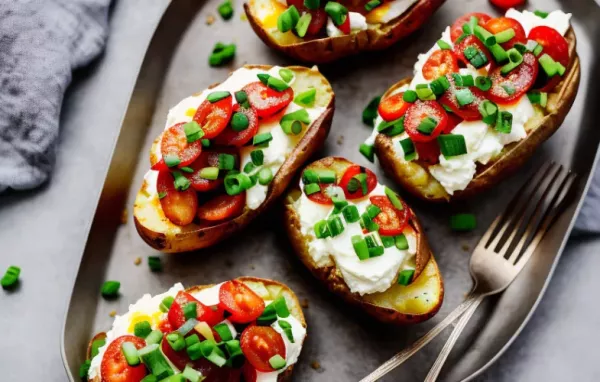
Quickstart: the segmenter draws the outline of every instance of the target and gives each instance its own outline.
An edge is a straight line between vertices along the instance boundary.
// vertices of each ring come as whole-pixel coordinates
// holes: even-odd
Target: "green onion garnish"
[[[386,186],[384,186],[384,190],[385,194],[388,198],[394,207],[399,210],[403,210],[404,206],[399,196],[392,190]]]
[[[125,357],[126,361],[129,366],[135,366],[140,364],[140,358],[138,354],[138,351],[134,344],[126,341],[121,344],[121,348],[122,352]]]
[[[231,171],[225,176],[224,181],[225,190],[228,195],[237,195],[243,192],[248,189],[252,186],[252,181],[248,175],[244,173],[239,173]]]
[[[260,166],[263,165],[264,159],[264,154],[263,150],[257,149],[258,150],[253,150],[250,154],[251,159],[252,163],[256,166]]]
[[[430,88],[435,95],[437,97],[441,96],[445,91],[446,90],[442,84],[439,80],[440,79],[434,79],[429,85]],[[446,78],[444,77],[439,77],[442,78]]]
[[[551,56],[545,53],[539,58],[539,62],[542,68],[548,77],[552,77],[558,74],[560,75],[564,74],[565,69],[563,65],[553,60]]]
[[[366,212],[370,219],[374,219],[381,211],[381,209],[375,205],[372,204],[368,206],[367,205]]]
[[[365,9],[368,13],[369,12],[377,7],[381,4],[381,1],[379,0],[371,0],[365,5]]]
[[[186,346],[185,340],[184,338],[179,332],[175,331],[170,333],[166,335],[166,338],[169,344],[173,350],[178,351],[183,350]],[[194,306],[195,308],[195,302],[194,304],[193,302]],[[189,305],[193,303],[188,304]]]
[[[278,78],[271,76],[268,80],[267,86],[277,91],[281,92],[289,88],[289,85],[284,81]]]
[[[401,271],[398,277],[397,283],[405,286],[409,285],[411,282],[415,271],[413,270],[404,270],[402,271]]]
[[[218,166],[219,170],[233,170],[235,166],[235,156],[228,154],[224,153],[220,153],[219,155],[218,153]]]
[[[368,190],[367,184],[366,181],[367,176],[365,173],[361,173],[352,177],[347,185],[347,190],[351,193],[357,192],[359,188],[361,189],[363,196],[367,194]]]
[[[384,254],[385,248],[382,246],[376,246],[374,247],[370,247],[369,250],[369,257],[375,257],[380,256]]]
[[[408,241],[405,235],[403,234],[399,234],[401,235],[395,236],[395,245],[397,249],[402,250],[406,250],[409,248]]]
[[[334,196],[330,199],[332,199],[334,206],[333,212],[331,213],[335,214],[340,213],[342,209],[348,205],[348,202],[342,197]]]
[[[498,44],[494,44],[494,45],[488,47],[493,56],[495,61],[500,64],[504,63],[508,60],[508,56],[505,50]]]
[[[227,44],[217,43],[213,49],[213,51],[209,57],[209,66],[220,66],[228,63],[234,59],[236,51],[236,44]]]
[[[540,104],[540,106],[545,107],[546,107],[547,103],[548,95],[546,92],[532,91],[526,94],[528,98],[532,104]]]
[[[217,167],[205,167],[200,170],[198,174],[200,178],[210,180],[215,180],[218,178],[219,174],[219,168]]]
[[[224,20],[230,20],[233,15],[233,8],[232,4],[230,0],[226,0],[225,2],[221,3],[218,7],[218,12],[220,15]]]
[[[377,96],[372,99],[365,108],[362,113],[362,119],[363,123],[369,126],[374,127],[374,121],[378,115],[378,107],[381,100],[381,96]]]
[[[269,359],[269,363],[273,369],[278,370],[283,368],[287,365],[285,359],[278,354],[276,354]]]
[[[362,228],[366,229],[369,232],[374,232],[379,230],[379,225],[372,220],[367,213],[363,213],[360,218],[360,223]]]
[[[192,121],[183,125],[183,129],[188,143],[192,143],[200,139],[204,136],[204,131],[203,131],[198,123],[194,121]]]
[[[362,143],[359,147],[359,151],[365,158],[371,162],[375,162],[374,161],[375,150],[373,145]]]
[[[232,95],[229,91],[215,91],[213,92],[209,93],[206,98],[210,103],[215,103]]]
[[[509,58],[509,62],[502,67],[501,70],[501,74],[505,75],[509,73],[511,71],[519,66],[523,61],[523,57],[521,53],[516,49],[514,48],[509,49],[507,52]]]
[[[492,83],[491,79],[485,76],[477,76],[475,80],[475,86],[479,89],[483,91],[488,91],[491,87]]]
[[[312,10],[317,10],[320,6],[320,0],[304,0],[304,6],[309,9]]]
[[[509,28],[507,29],[497,33],[494,35],[497,43],[500,44],[510,41],[515,35],[515,32],[513,28]]]
[[[86,359],[80,366],[79,371],[79,375],[82,380],[86,381],[88,380],[88,376],[89,370],[91,366],[91,361],[90,359]]]
[[[473,76],[469,74],[465,75],[461,75],[462,82],[462,86],[468,87],[476,85],[474,83],[474,81]]]
[[[157,256],[149,256],[148,259],[148,263],[150,270],[154,272],[158,272],[162,270],[162,268],[161,259]]]
[[[507,82],[509,81],[502,83],[501,86],[509,96],[515,93],[515,89],[511,82]]]
[[[476,219],[474,214],[456,214],[451,216],[450,221],[450,226],[452,230],[457,231],[470,231],[476,228]]]
[[[364,260],[369,258],[369,249],[366,240],[360,235],[355,235],[351,237],[351,241],[356,254],[360,260]]]
[[[492,125],[496,123],[498,109],[497,105],[492,102],[493,101],[485,100],[478,107],[480,113],[482,117],[483,122],[489,125]]]
[[[93,339],[91,346],[90,359],[93,359],[99,352],[99,348],[100,348],[106,344],[106,338],[102,338],[94,340]]]
[[[354,205],[348,205],[344,207],[343,207],[341,211],[342,215],[347,223],[352,223],[357,222],[360,218],[360,216],[357,207]]]
[[[425,135],[430,135],[435,129],[438,123],[438,121],[432,117],[428,116],[421,121],[417,128],[418,131]],[[458,90],[457,92],[457,99],[458,97]],[[463,90],[469,90],[467,89],[460,89]]]
[[[146,336],[145,340],[147,345],[155,344],[159,344],[163,338],[163,334],[160,330],[156,329],[158,330],[153,330],[150,334]]]
[[[445,41],[440,39],[440,40],[437,41],[437,45],[438,45],[440,49],[445,50],[451,50],[452,48],[450,44],[449,44]]]
[[[138,322],[135,324],[134,329],[134,335],[141,338],[146,338],[152,331],[151,325],[148,321],[144,320],[145,321]]]
[[[162,300],[160,305],[159,307],[162,312],[167,312],[170,308],[172,304],[174,301],[174,297],[170,296],[167,296]]]
[[[138,350],[138,354],[144,364],[157,379],[157,380],[161,380],[165,378],[174,374],[174,372],[162,353],[158,344],[152,344]]]
[[[181,375],[185,381],[195,382],[199,382],[204,379],[202,373],[196,370],[192,367],[190,365],[186,365],[186,366]]]
[[[348,14],[348,9],[339,3],[331,1],[328,1],[325,7],[325,11],[330,17],[336,26],[338,26],[344,23]]]
[[[492,46],[497,43],[497,38],[496,36],[492,34],[484,28],[478,25],[477,24],[474,28],[474,34],[479,40],[483,42],[486,47],[488,47]]]
[[[193,173],[194,171],[194,169],[190,167],[186,166],[180,168],[181,171],[187,173]]]
[[[298,94],[294,99],[294,103],[298,104],[298,105],[306,107],[310,107],[314,105],[314,103],[316,96],[316,90],[313,86],[307,90]]]
[[[432,90],[429,86],[428,84],[420,84],[416,85],[416,92],[419,99],[424,101],[427,100],[434,100],[437,98],[436,97]]]
[[[464,89],[458,89],[455,91],[455,95],[457,102],[459,105],[459,107],[465,106],[470,104],[474,102],[475,98],[473,94],[470,89],[466,88],[462,88]]]
[[[413,90],[406,90],[403,95],[403,101],[411,103],[414,103],[417,99],[418,98],[417,93]]]
[[[174,187],[179,191],[183,191],[187,190],[190,186],[191,184],[189,180],[183,175],[178,171],[174,171],[170,173],[174,178]]]
[[[475,68],[480,68],[487,64],[488,62],[487,56],[479,49],[473,46],[469,46],[465,48],[463,53],[465,57]]]
[[[317,222],[314,227],[315,237],[319,239],[322,239],[331,236],[326,220],[322,220],[318,222]]]
[[[249,125],[249,120],[247,116],[243,113],[239,112],[234,112],[230,123],[233,130],[237,132],[239,132],[245,130]]]
[[[185,304],[183,308],[183,312],[186,319],[187,320],[191,319],[196,318],[197,314],[197,306],[196,302],[190,302],[186,304]]]
[[[416,157],[416,153],[414,145],[410,138],[406,138],[404,139],[399,141],[399,144],[403,151],[404,155],[404,159],[405,161],[409,161],[415,158]]]
[[[264,133],[258,134],[253,137],[253,145],[256,146],[266,144],[272,140],[273,138],[272,134],[269,132]]]
[[[247,93],[244,91],[238,91],[234,93],[235,98],[238,104],[239,104],[245,108],[249,108]]]
[[[339,216],[330,216],[327,221],[327,223],[331,237],[334,237],[340,234],[344,231],[344,226]]]
[[[439,144],[441,153],[447,158],[455,156],[462,155],[467,153],[467,149],[465,140],[463,135],[455,134],[443,134],[439,136],[438,135],[437,140]]]
[[[277,320],[278,324],[283,330],[286,335],[286,336],[291,343],[295,343],[293,335],[292,328],[292,327],[290,323],[284,320]]]
[[[311,123],[310,117],[306,109],[301,109],[291,113],[285,114],[280,120],[280,124],[281,122],[290,121],[294,121],[296,120],[308,125],[309,124]]]
[[[198,342],[186,348],[186,350],[187,354],[192,361],[200,359],[202,356],[202,342]]]
[[[288,83],[294,78],[294,74],[292,70],[286,68],[282,68],[279,70],[279,74],[282,80],[283,80],[287,83]]]
[[[210,140],[208,139],[202,139],[201,141],[202,147],[206,148],[210,147]]]
[[[395,245],[395,240],[393,236],[380,236],[382,243],[384,248],[389,248]]]
[[[268,80],[271,76],[269,74],[265,73],[259,73],[258,75],[257,73],[257,78],[265,85],[269,84],[268,83]]]
[[[168,154],[163,157],[164,159],[164,161],[168,168],[169,167],[174,167],[180,164],[181,162],[180,158],[176,155],[172,154]]]
[[[541,18],[546,18],[549,14],[550,13],[539,10],[535,10],[533,13],[537,16]]]
[[[229,341],[233,339],[234,339],[232,335],[231,331],[229,327],[226,323],[220,323],[213,327],[213,328],[219,335],[222,341]]]
[[[295,27],[296,34],[300,37],[303,38],[306,34],[312,20],[312,15],[309,13],[304,13],[300,18],[297,23]]]
[[[267,185],[272,181],[273,177],[273,173],[271,168],[265,167],[259,171],[257,175],[258,177],[258,183],[261,185]]]
[[[3,289],[9,289],[15,287],[18,283],[21,270],[19,266],[9,266],[5,273],[0,281],[0,285],[1,285]]]
[[[270,304],[274,307],[278,317],[285,318],[289,317],[290,313],[286,300],[283,296],[279,296]]]
[[[292,121],[288,120],[286,121],[282,121],[280,124],[282,129],[286,135],[297,135],[301,133],[303,128],[302,123],[296,120]]]
[[[229,356],[227,360],[226,366],[236,368],[240,368],[244,364],[245,360],[244,354],[241,349],[239,340],[231,340],[225,342],[225,348]]]
[[[200,342],[199,336],[196,334],[194,334],[185,338],[186,347],[189,347],[195,344]]]
[[[539,44],[534,48],[534,49],[532,53],[537,57],[541,54],[543,50],[543,46]]]
[[[513,117],[511,113],[507,111],[503,111],[498,113],[497,117],[497,121],[495,126],[495,130],[501,133],[509,134],[511,132],[512,128],[512,123]]]
[[[284,11],[280,14],[277,20],[277,28],[280,32],[285,33],[289,31],[297,25],[300,15],[296,7],[293,5],[289,7]]]
[[[383,121],[377,126],[377,130],[379,133],[383,133],[389,136],[394,136],[400,134],[405,131],[404,124],[405,119],[403,115],[402,117],[396,120],[387,122]]]
[[[246,163],[243,169],[243,172],[247,174],[251,174],[256,170],[257,166],[256,166],[251,162],[247,162],[249,163]]]
[[[311,169],[306,169],[302,174],[302,180],[304,184],[317,183],[319,179],[318,180],[318,176],[317,172]]]
[[[319,183],[335,183],[336,179],[336,174],[334,170],[322,169],[314,169],[316,170],[311,170],[316,173],[317,177]]]
[[[307,196],[308,196],[321,191],[319,184],[315,183],[309,183],[311,184],[306,184],[304,187],[304,191]]]
[[[120,286],[120,282],[118,281],[107,281],[105,282],[104,282],[101,288],[101,295],[106,298],[111,298],[117,296],[119,291]]]

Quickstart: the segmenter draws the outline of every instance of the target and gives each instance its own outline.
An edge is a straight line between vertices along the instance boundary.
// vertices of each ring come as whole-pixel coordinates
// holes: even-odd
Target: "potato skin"
[[[443,4],[445,0],[420,0],[414,4],[402,15],[388,23],[382,25],[378,28],[365,30],[347,35],[336,37],[329,37],[305,40],[301,42],[288,45],[283,45],[279,43],[261,26],[259,21],[255,16],[252,9],[248,3],[244,3],[244,8],[249,22],[255,32],[262,41],[270,47],[303,62],[319,63],[328,63],[344,57],[365,51],[384,50],[415,31]]]
[[[289,307],[292,315],[299,320],[303,327],[307,329],[307,324],[299,301],[295,293],[286,285],[275,280],[246,276],[236,278],[240,281],[260,282],[266,285],[270,285],[282,287],[282,293],[287,294],[286,302],[293,301],[293,306]],[[282,373],[278,375],[277,382],[286,382],[291,380],[291,378],[295,364],[286,367],[288,368]],[[107,337],[105,332],[100,332],[93,337],[88,346],[86,354],[86,359],[90,359],[91,345],[94,340]],[[189,293],[197,292],[211,287],[215,285],[215,284],[195,286],[185,289]],[[88,382],[101,382],[100,377],[98,376],[93,379],[88,379]]]
[[[300,218],[291,201],[294,193],[301,192],[297,186],[289,190],[284,209],[284,225],[293,248],[300,259],[316,278],[328,287],[330,291],[341,297],[344,301],[361,309],[366,313],[383,322],[401,325],[412,324],[424,321],[434,316],[439,310],[442,304],[444,292],[443,281],[436,263],[424,234],[423,228],[413,212],[410,224],[417,234],[417,257],[414,281],[418,279],[426,266],[432,265],[435,269],[438,286],[440,290],[439,298],[434,308],[423,314],[414,315],[401,312],[387,307],[379,306],[369,302],[362,296],[357,293],[352,293],[345,282],[341,273],[335,265],[319,268],[310,256],[306,239],[301,230]],[[344,166],[341,161],[350,162],[342,158],[328,157],[315,162],[323,166],[337,169]]]
[[[576,51],[576,37],[572,26],[564,37],[568,40],[571,60],[565,76],[552,93],[548,93],[547,114],[534,116],[532,121],[528,122],[528,134],[523,140],[507,145],[500,156],[484,166],[478,165],[476,173],[473,179],[466,189],[449,195],[437,180],[429,173],[428,169],[417,162],[400,162],[394,154],[391,138],[382,134],[377,135],[375,142],[375,152],[384,171],[406,190],[423,200],[435,202],[445,202],[469,198],[486,190],[499,183],[503,179],[515,173],[534,153],[536,148],[546,140],[560,127],[569,111],[576,97],[580,79],[580,61]],[[395,84],[384,94],[383,98],[399,87],[410,82],[411,78],[406,78]]]
[[[322,115],[310,125],[305,134],[275,175],[273,180],[270,184],[266,199],[257,209],[253,210],[246,208],[243,214],[233,219],[214,226],[202,227],[194,224],[184,227],[174,226],[163,214],[158,200],[148,202],[143,198],[142,191],[146,188],[145,179],[134,205],[134,221],[138,233],[147,244],[156,249],[166,253],[179,253],[209,247],[221,241],[242,229],[256,217],[271,206],[285,190],[296,172],[323,144],[329,132],[334,112],[335,96],[327,80],[319,73],[307,68],[298,66],[290,66],[291,70],[311,76],[319,76],[324,87],[323,91],[330,99]],[[267,71],[272,66],[264,65],[253,65],[246,68],[260,68]],[[165,228],[160,230],[155,227],[158,220]]]

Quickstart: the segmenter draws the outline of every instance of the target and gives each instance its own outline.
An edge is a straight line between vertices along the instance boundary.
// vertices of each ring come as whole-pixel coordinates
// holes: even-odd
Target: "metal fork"
[[[475,284],[465,300],[441,322],[409,347],[401,351],[370,374],[361,380],[361,382],[373,382],[382,377],[404,362],[427,344],[453,322],[468,310],[469,314],[465,314],[465,319],[458,324],[433,366],[427,378],[429,382],[436,379],[450,351],[468,320],[485,297],[505,290],[521,271],[531,257],[535,249],[559,212],[576,178],[575,174],[554,163],[547,163],[533,175],[517,193],[504,212],[495,220],[479,242],[470,259],[470,272]],[[534,212],[530,210],[535,205]]]

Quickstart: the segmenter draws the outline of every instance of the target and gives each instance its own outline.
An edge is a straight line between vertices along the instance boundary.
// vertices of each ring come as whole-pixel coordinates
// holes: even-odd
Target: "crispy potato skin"
[[[156,249],[166,253],[179,253],[209,247],[221,241],[242,229],[256,217],[271,206],[285,190],[296,172],[323,144],[329,132],[334,112],[335,97],[330,85],[324,77],[314,69],[292,65],[290,69],[300,75],[313,76],[319,76],[322,88],[321,96],[329,100],[321,117],[312,123],[298,144],[275,175],[273,180],[270,184],[266,199],[257,209],[253,210],[246,208],[243,214],[231,220],[209,227],[201,227],[194,224],[184,227],[175,226],[163,214],[158,199],[148,202],[141,193],[146,188],[145,179],[134,205],[134,220],[136,228],[139,234],[146,243]],[[253,65],[245,67],[267,70],[272,66],[262,65]],[[162,229],[156,229],[158,220]]]
[[[437,280],[437,285],[440,291],[438,303],[429,311],[418,315],[404,313],[391,308],[377,305],[370,302],[363,296],[351,292],[344,280],[342,274],[336,266],[318,267],[309,254],[307,238],[302,234],[300,218],[293,205],[293,194],[297,194],[302,191],[296,186],[291,188],[285,201],[284,212],[284,222],[286,231],[293,247],[300,259],[316,278],[326,285],[329,290],[339,296],[345,301],[361,309],[381,322],[403,325],[416,323],[424,321],[434,316],[439,310],[442,304],[444,291],[443,282],[436,263],[426,239],[421,225],[413,212],[410,224],[417,234],[417,243],[416,266],[413,282],[417,282],[425,267],[430,266],[434,267]],[[327,157],[308,166],[327,167],[339,172],[348,167],[351,163],[345,159],[336,157]]]
[[[382,24],[379,28],[369,29],[343,36],[308,39],[301,42],[285,45],[279,43],[266,29],[262,27],[252,8],[248,3],[244,3],[244,8],[248,19],[255,32],[264,43],[274,49],[282,52],[300,61],[315,63],[328,63],[350,55],[356,54],[362,51],[371,51],[385,49],[415,31],[443,4],[445,0],[420,0],[414,4],[402,15],[386,24]]]
[[[287,285],[273,280],[247,276],[236,278],[243,282],[249,281],[252,282],[261,282],[266,286],[270,285],[282,287],[282,293],[286,294],[286,301],[288,304],[292,302],[290,309],[291,314],[301,323],[304,328],[307,328],[307,324],[299,301],[295,294]],[[291,378],[295,364],[286,367],[288,368],[282,373],[278,375],[278,382],[286,382],[291,380]],[[86,359],[90,359],[91,345],[94,340],[106,337],[106,332],[101,332],[96,334],[90,342],[86,354]],[[200,291],[214,286],[214,284],[207,285],[196,286],[185,289],[187,292],[192,293]],[[95,379],[88,379],[88,382],[101,382],[99,375]]]
[[[569,44],[570,55],[572,59],[564,78],[557,86],[552,93],[548,93],[547,113],[538,113],[526,125],[528,136],[522,140],[505,146],[501,155],[484,166],[478,165],[476,174],[465,190],[455,192],[453,195],[449,195],[438,181],[431,175],[426,167],[417,162],[400,162],[395,156],[391,138],[382,134],[378,135],[375,141],[375,151],[383,170],[405,189],[414,195],[425,200],[435,202],[444,202],[465,199],[491,188],[503,179],[516,172],[533,154],[536,148],[546,140],[560,127],[569,111],[576,97],[580,79],[580,61],[576,51],[576,37],[572,26],[565,36]],[[410,82],[412,78],[406,78],[395,84],[384,94],[384,98],[396,89]]]

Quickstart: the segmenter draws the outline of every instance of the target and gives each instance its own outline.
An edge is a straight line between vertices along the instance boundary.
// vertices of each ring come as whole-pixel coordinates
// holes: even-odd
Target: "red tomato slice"
[[[276,355],[280,355],[284,360],[286,357],[286,351],[285,344],[281,335],[269,326],[248,326],[242,333],[240,340],[240,344],[245,357],[250,364],[256,369],[263,372],[269,372],[274,371],[269,362],[270,358]]]
[[[492,101],[498,104],[511,104],[516,102],[534,85],[538,72],[538,63],[536,57],[531,53],[527,52],[523,54],[523,62],[515,69],[511,71],[508,75],[504,76],[500,73],[501,67],[498,67],[490,71],[489,76],[492,81],[492,85],[487,94],[488,98]],[[506,90],[506,88],[514,89],[511,95]]]
[[[236,150],[223,149],[216,151],[203,151],[201,155],[189,166],[195,171],[192,173],[186,173],[182,172],[190,181],[192,186],[196,191],[203,192],[214,190],[223,184],[223,179],[219,178],[214,180],[202,179],[199,174],[200,170],[206,167],[218,167],[218,158],[219,154],[224,153],[234,155],[237,163],[238,159],[238,154]]]
[[[508,10],[510,8],[516,7],[524,4],[526,0],[490,0],[491,3],[496,6],[504,10]]]
[[[486,99],[484,92],[475,87],[469,87],[469,89],[476,99],[468,105],[460,106],[456,98],[456,93],[457,87],[452,76],[446,76],[450,83],[450,88],[444,93],[440,99],[440,103],[448,107],[459,117],[468,121],[473,121],[482,119],[481,114],[479,111],[479,104]]]
[[[362,190],[360,187],[356,192],[350,193],[347,188],[352,178],[356,175],[362,173],[366,173],[367,177],[366,179],[367,187],[367,195],[373,191],[377,185],[377,177],[372,171],[361,166],[356,165],[352,165],[347,168],[342,177],[338,185],[343,189],[346,199],[352,200],[364,197]]]
[[[172,328],[177,329],[183,325],[187,320],[185,317],[183,309],[185,305],[191,302],[196,302],[197,320],[206,322],[211,327],[222,321],[225,313],[220,309],[218,307],[214,309],[203,304],[188,293],[181,290],[176,296],[168,312],[167,316]]]
[[[463,119],[453,113],[448,113],[447,111],[448,118],[448,122],[446,127],[443,132],[443,134],[447,134],[451,133],[454,128],[460,123],[464,120]]]
[[[242,374],[244,378],[244,382],[256,382],[257,380],[257,372],[255,368],[248,362],[245,362],[242,368]]]
[[[561,63],[565,68],[568,67],[570,61],[569,52],[569,46],[567,41],[559,32],[552,28],[545,26],[539,26],[532,29],[529,34],[528,39],[537,41],[543,48],[543,53],[547,54],[554,59],[554,61]],[[544,92],[550,92],[559,83],[562,77],[557,75],[549,79],[543,70],[539,70],[537,79],[533,87]]]
[[[192,188],[182,191],[175,189],[174,183],[174,179],[170,172],[166,171],[160,171],[158,175],[157,186],[157,191],[159,195],[164,194],[164,197],[160,198],[161,207],[165,215],[172,223],[181,226],[191,224],[195,216],[198,203],[196,192]]]
[[[173,331],[173,329],[169,321],[168,322],[168,318],[161,320],[158,326],[158,330],[159,330],[163,333],[169,333]]]
[[[199,106],[193,118],[200,126],[204,132],[203,139],[212,139],[221,133],[227,126],[232,114],[232,96],[230,95],[216,102],[212,103],[210,101],[206,100]]]
[[[232,314],[228,319],[235,323],[247,323],[253,321],[263,313],[265,306],[264,300],[242,282],[237,280],[231,280],[221,285],[219,293],[220,307]]]
[[[333,203],[332,199],[326,194],[325,190],[330,186],[335,186],[335,184],[328,184],[322,183],[324,184],[319,184],[320,186],[320,191],[316,193],[310,194],[312,195],[307,195],[308,199],[316,203],[324,205],[332,205]]]
[[[239,216],[243,211],[246,203],[246,195],[245,192],[240,194],[231,196],[226,194],[222,194],[215,197],[203,204],[198,208],[197,215],[199,219],[209,221],[220,221],[233,218]]]
[[[371,203],[375,205],[381,209],[381,212],[372,220],[379,225],[379,234],[387,236],[393,236],[401,234],[409,219],[410,215],[410,211],[407,205],[402,200],[403,208],[401,211],[395,208],[387,196],[372,196],[370,199]]]
[[[488,14],[473,12],[475,13],[469,13],[459,18],[452,24],[450,33],[452,42],[455,42],[463,33],[463,28],[462,30],[464,24],[469,22],[472,16],[478,17],[478,25],[482,26],[486,25],[484,24],[492,18]]]
[[[200,154],[202,150],[201,140],[199,140],[192,143],[188,143],[183,127],[186,123],[178,123],[163,132],[160,147],[162,156],[161,160],[154,166],[161,166],[162,171],[167,169],[167,168],[163,158],[169,155],[174,155],[178,157],[181,162],[177,167],[182,167],[187,166],[193,162]]]
[[[351,30],[350,22],[350,18],[349,15],[346,15],[345,21],[340,25],[336,27],[345,34],[350,34]]]
[[[327,21],[327,14],[323,8],[320,8],[316,10],[304,10],[309,13],[310,13],[312,17],[309,26],[307,30],[306,36],[315,36],[319,34],[323,29]]]
[[[246,92],[251,107],[257,112],[258,117],[265,118],[274,114],[286,107],[293,100],[294,93],[291,87],[281,92],[277,91],[266,86],[262,82],[258,81],[247,85],[242,90]]]
[[[428,142],[433,140],[444,130],[447,124],[448,117],[444,109],[435,101],[422,101],[418,100],[406,111],[404,123],[405,130],[413,142]],[[431,117],[437,121],[437,125],[430,135],[426,135],[417,130],[418,127],[425,117]]]
[[[201,372],[204,378],[202,382],[238,382],[240,381],[239,377],[240,371],[227,367],[219,367],[211,362],[204,358],[192,361],[185,350],[178,351],[174,351],[167,341],[163,340],[161,343],[161,349],[164,354],[178,369],[182,370],[189,364],[196,370]]]
[[[507,50],[511,48],[514,44],[519,43],[526,44],[526,35],[524,30],[520,23],[516,20],[512,18],[504,17],[500,17],[489,20],[484,26],[486,29],[493,34],[496,34],[510,28],[514,29],[515,35],[512,39],[500,45]]]
[[[439,163],[440,148],[437,139],[429,142],[414,142],[415,148],[418,154],[418,160],[423,161],[429,164],[433,165]]]
[[[101,364],[101,376],[102,382],[139,382],[147,375],[146,367],[141,363],[136,366],[129,366],[121,349],[121,345],[125,342],[132,342],[138,350],[146,346],[145,340],[141,338],[131,335],[125,335],[115,339],[107,348],[103,356]]]
[[[488,62],[492,63],[493,61],[492,57],[489,51],[485,46],[478,38],[473,35],[469,35],[454,46],[453,51],[456,58],[465,65],[470,64],[469,60],[465,57],[464,52],[467,47],[474,47],[479,50],[482,51],[487,58]],[[458,73],[458,70],[453,71]]]
[[[452,51],[448,50],[437,50],[427,60],[423,66],[422,71],[424,78],[430,81],[447,74],[458,72],[459,69],[456,57]]]
[[[233,112],[239,112],[243,114],[248,118],[249,124],[247,128],[241,131],[234,131],[230,124],[223,132],[216,137],[215,142],[218,145],[233,146],[240,147],[247,143],[258,132],[259,126],[258,116],[255,110],[251,108],[247,109],[243,108],[237,103],[233,108]]]
[[[382,118],[386,121],[390,122],[398,119],[403,116],[408,108],[411,104],[403,100],[404,91],[399,93],[394,94],[381,100],[381,101],[378,107],[378,111]]]

